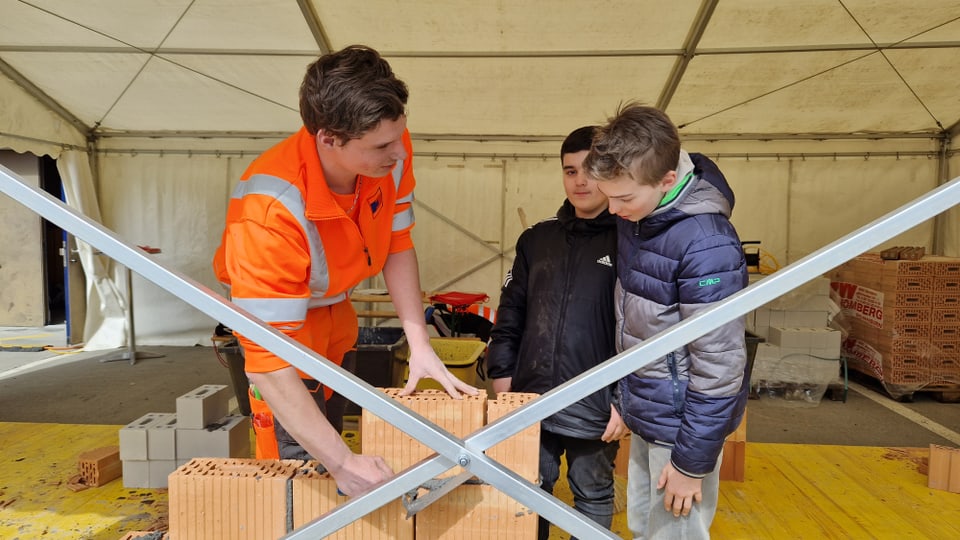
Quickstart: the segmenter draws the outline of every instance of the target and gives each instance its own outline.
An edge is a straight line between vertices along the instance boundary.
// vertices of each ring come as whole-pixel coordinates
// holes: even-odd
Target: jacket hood
[[[692,172],[692,177],[672,201],[654,211],[652,214],[636,223],[635,234],[644,237],[650,237],[677,221],[693,215],[706,214],[720,214],[730,219],[735,201],[733,192],[723,174],[714,162],[702,154],[681,152],[681,157],[676,171],[681,178]]]

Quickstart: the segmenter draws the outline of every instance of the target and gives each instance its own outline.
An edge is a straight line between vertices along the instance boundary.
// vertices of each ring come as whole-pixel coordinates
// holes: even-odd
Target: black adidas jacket
[[[492,378],[512,377],[512,391],[544,393],[615,355],[614,331],[615,317],[613,294],[616,281],[616,218],[605,210],[598,217],[588,220],[577,218],[573,206],[566,200],[555,217],[543,221],[524,231],[519,237],[514,264],[505,280],[486,358],[488,375]],[[609,422],[614,383],[542,421],[541,428],[557,434],[586,439],[599,439]]]

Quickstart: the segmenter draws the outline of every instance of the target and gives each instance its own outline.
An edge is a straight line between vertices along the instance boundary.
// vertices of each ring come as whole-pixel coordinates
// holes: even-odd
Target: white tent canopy
[[[733,218],[744,240],[758,240],[782,265],[807,254],[956,176],[960,102],[960,0],[673,1],[533,2],[478,1],[196,0],[0,0],[0,147],[57,157],[74,206],[98,208],[103,223],[131,242],[162,247],[157,259],[215,287],[209,260],[218,241],[230,189],[254,155],[299,127],[297,91],[305,66],[323,52],[362,42],[381,51],[410,89],[409,126],[415,137],[418,223],[415,234],[425,289],[484,290],[495,300],[521,224],[516,211],[521,208],[531,222],[551,215],[563,199],[557,156],[560,140],[575,127],[603,122],[624,101],[637,100],[663,108],[680,127],[687,148],[717,158],[739,197]],[[151,284],[135,280],[140,343],[207,343],[213,322]],[[124,302],[94,274],[89,294],[88,347],[116,347],[124,338],[109,321]],[[960,233],[955,215],[914,229],[889,244],[918,245],[949,255],[960,255]],[[89,161],[87,180],[76,172],[78,156]],[[115,267],[107,277],[123,279]]]

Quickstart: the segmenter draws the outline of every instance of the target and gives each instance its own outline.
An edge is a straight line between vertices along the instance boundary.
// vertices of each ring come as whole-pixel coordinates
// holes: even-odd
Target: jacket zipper
[[[672,389],[673,393],[673,401],[675,413],[679,416],[682,412],[682,402],[680,394],[680,386],[676,356],[674,352],[670,352],[666,357],[671,376]]]
[[[563,325],[565,320],[566,306],[569,297],[565,294],[562,297],[556,329],[555,333],[553,370],[553,381],[552,388],[558,386],[560,377],[559,371],[559,367],[556,361],[557,352],[560,347],[561,337]],[[566,259],[566,271],[564,273],[564,291],[569,290],[571,261],[575,259],[572,254],[580,248],[569,250]],[[570,235],[569,231],[565,231],[565,235]]]

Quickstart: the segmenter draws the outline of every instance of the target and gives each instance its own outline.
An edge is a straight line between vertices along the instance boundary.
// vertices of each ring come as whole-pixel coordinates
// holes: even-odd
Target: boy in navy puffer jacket
[[[617,351],[623,351],[743,289],[747,283],[746,265],[738,235],[729,220],[734,202],[732,190],[715,164],[704,156],[681,151],[677,129],[663,112],[651,107],[627,104],[599,130],[583,165],[587,175],[598,180],[598,187],[609,199],[609,211],[621,218],[618,224],[618,279],[615,295]],[[746,403],[744,321],[738,318],[620,380],[621,415],[633,434],[628,475],[628,525],[636,538],[708,538],[719,492],[719,466],[724,439],[739,423]]]

